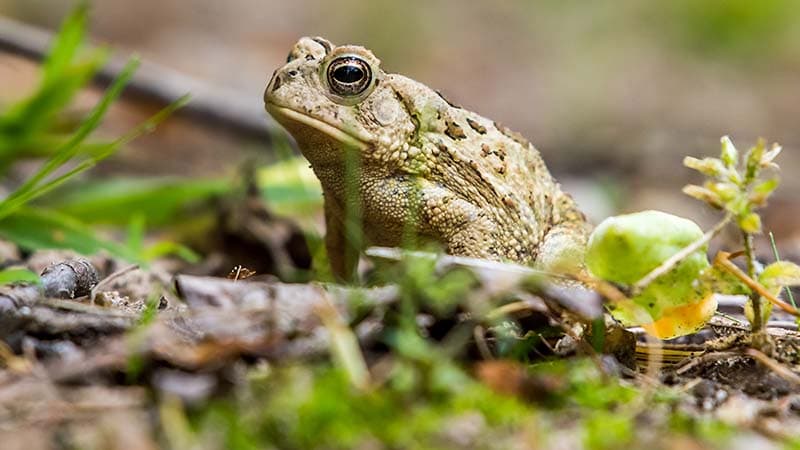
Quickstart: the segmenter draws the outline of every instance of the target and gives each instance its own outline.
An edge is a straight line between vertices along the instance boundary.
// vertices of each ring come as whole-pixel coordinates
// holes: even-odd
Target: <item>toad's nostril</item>
[[[298,75],[298,71],[296,70],[291,70],[287,72],[287,75],[290,77],[294,77]]]
[[[273,92],[277,90],[281,85],[282,84],[282,80],[280,76],[277,76],[273,75],[272,90]]]

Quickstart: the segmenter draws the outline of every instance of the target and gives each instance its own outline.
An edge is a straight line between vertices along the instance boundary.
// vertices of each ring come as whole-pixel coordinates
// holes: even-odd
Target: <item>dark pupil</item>
[[[356,66],[352,65],[344,65],[339,67],[334,70],[333,75],[334,79],[342,83],[352,83],[356,82],[360,80],[364,77],[364,71],[360,68]]]

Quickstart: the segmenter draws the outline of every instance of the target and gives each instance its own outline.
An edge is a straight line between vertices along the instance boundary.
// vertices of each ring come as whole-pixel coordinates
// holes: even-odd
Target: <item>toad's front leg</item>
[[[325,208],[327,229],[326,234],[326,245],[334,275],[341,279],[351,279],[358,261],[357,255],[368,245],[394,246],[413,246],[419,241],[437,241],[448,254],[498,260],[500,256],[493,235],[497,227],[487,216],[484,211],[450,191],[428,181],[403,175],[380,179],[361,179],[361,227],[359,236],[354,236],[359,230],[346,232],[344,212],[330,199],[326,198]]]
[[[452,255],[473,257],[496,260],[500,258],[500,251],[495,238],[497,227],[496,223],[490,219],[485,210],[462,198],[450,191],[441,187],[431,185],[422,190],[420,214],[421,230],[443,244],[445,251]]]
[[[362,249],[360,243],[351,239],[347,239],[344,218],[340,207],[331,199],[326,196],[324,204],[325,224],[326,224],[325,245],[331,270],[334,277],[341,281],[348,281],[353,279],[358,260],[358,255]]]
[[[582,271],[588,236],[591,231],[591,226],[586,220],[585,216],[578,208],[571,196],[561,193],[555,199],[553,217],[553,223],[539,246],[535,266],[540,269],[564,273],[574,273]]]

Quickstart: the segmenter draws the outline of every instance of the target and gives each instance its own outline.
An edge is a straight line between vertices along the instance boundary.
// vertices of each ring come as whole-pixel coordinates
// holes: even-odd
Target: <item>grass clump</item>
[[[140,64],[134,57],[127,63],[88,114],[76,123],[70,121],[67,109],[80,90],[86,87],[107,59],[108,50],[87,49],[85,44],[88,6],[83,2],[65,19],[42,65],[40,81],[35,91],[18,102],[4,107],[0,113],[0,170],[7,170],[20,160],[31,158],[45,158],[44,164],[0,202],[0,236],[28,249],[51,248],[68,248],[84,254],[92,254],[102,250],[126,260],[141,262],[167,251],[179,251],[188,256],[186,250],[176,244],[172,246],[160,246],[161,252],[130,247],[103,238],[78,215],[67,215],[34,203],[37,200],[81,175],[134,139],[152,130],[188,101],[188,97],[182,98],[143,122],[124,135],[110,142],[90,142],[89,137],[101,124],[112,104],[117,101]]]

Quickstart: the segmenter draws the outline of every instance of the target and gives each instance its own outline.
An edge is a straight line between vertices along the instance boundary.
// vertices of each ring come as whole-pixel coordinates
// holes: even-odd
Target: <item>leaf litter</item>
[[[39,284],[4,285],[0,298],[6,301],[1,328],[4,344],[0,354],[4,368],[0,373],[0,428],[5,442],[29,443],[29,430],[46,425],[58,425],[43,434],[65,433],[70,443],[88,439],[88,446],[104,447],[103,440],[113,435],[114,447],[136,441],[136,448],[157,448],[163,436],[149,414],[172,398],[189,408],[207,404],[248,382],[254,373],[326,360],[340,337],[321,311],[330,310],[355,340],[355,350],[364,361],[367,379],[361,389],[371,390],[392,381],[392,372],[404,363],[396,347],[387,346],[387,336],[397,329],[397,312],[407,306],[408,279],[369,288],[320,283],[286,284],[259,275],[242,280],[177,274],[154,267],[126,272],[94,294],[81,289],[75,299],[49,297]],[[797,429],[800,387],[795,373],[800,339],[795,329],[767,328],[777,347],[771,357],[754,355],[749,349],[745,328],[730,319],[716,318],[699,335],[660,344],[649,341],[642,334],[611,326],[599,353],[582,337],[592,332],[591,323],[603,320],[601,297],[586,290],[548,281],[529,269],[517,266],[448,256],[410,255],[389,249],[371,249],[369,254],[375,265],[399,268],[408,264],[429,264],[436,277],[465,274],[469,292],[455,304],[419,308],[415,321],[423,336],[443,347],[455,346],[441,358],[455,360],[491,391],[534,405],[562,404],[572,388],[564,375],[529,368],[576,356],[588,358],[603,377],[618,377],[645,391],[653,386],[668,386],[682,395],[675,405],[690,415],[713,414],[717,419],[772,438],[793,439]],[[475,421],[480,415],[449,419],[450,432],[463,426],[488,427]],[[96,267],[67,253],[54,267]],[[94,257],[103,274],[124,264]],[[522,351],[533,366],[512,360]],[[446,446],[457,445],[459,433],[450,433]],[[109,418],[125,419],[125,426]]]

